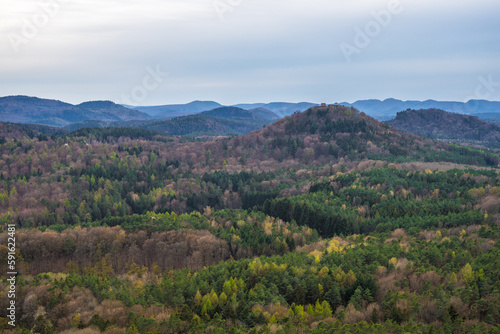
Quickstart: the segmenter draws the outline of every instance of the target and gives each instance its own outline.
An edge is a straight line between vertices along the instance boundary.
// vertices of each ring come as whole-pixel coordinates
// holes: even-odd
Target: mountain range
[[[360,100],[353,103],[343,102],[339,104],[347,106],[353,107],[374,117],[380,120],[388,120],[394,118],[397,112],[409,109],[419,110],[422,109],[439,109],[459,114],[476,115],[481,119],[490,120],[500,120],[500,102],[496,101],[476,100],[469,100],[468,102],[444,101],[427,100],[425,101],[404,101],[391,98],[382,101],[374,99],[366,100]]]
[[[353,107],[379,120],[388,120],[394,118],[398,112],[409,109],[419,110],[422,109],[439,109],[460,114],[474,115],[482,119],[490,121],[500,121],[500,102],[483,100],[471,100],[467,102],[426,100],[427,101],[417,101],[413,100],[405,101],[392,98],[382,100],[373,99],[363,100],[359,100],[352,103],[347,102],[335,103],[349,107]],[[213,101],[194,101],[186,104],[168,105],[151,107],[133,106],[126,106],[146,113],[156,118],[184,116],[220,107],[223,105]],[[262,108],[273,112],[282,117],[289,115],[297,111],[304,111],[319,104],[304,102],[298,103],[276,102],[269,103],[259,103],[237,104],[233,106],[248,110],[258,108]]]
[[[91,101],[75,105],[59,101],[25,96],[7,96],[0,99],[0,121],[8,122],[37,124],[63,127],[71,131],[86,127],[123,127],[147,129],[169,134],[184,135],[235,135],[244,134],[270,124],[274,121],[297,112],[303,111],[318,105],[310,102],[293,103],[281,102],[238,104],[234,106],[225,106],[213,101],[195,101],[185,104],[177,104],[157,106],[125,106],[116,104],[110,101]],[[393,99],[384,100],[362,100],[351,103],[344,102],[337,104],[356,109],[382,121],[390,120],[403,110],[438,109],[455,113],[472,115],[492,123],[500,123],[500,102],[480,100],[471,100],[466,103],[458,102],[447,102],[430,100],[424,101],[405,101]],[[487,142],[495,141],[491,137],[487,137]],[[447,124],[447,128],[453,129],[452,124]],[[471,133],[467,128],[466,133]],[[484,129],[482,124],[479,128]]]
[[[195,114],[205,111],[223,107],[225,107],[219,103],[212,101],[194,101],[186,104],[176,104],[156,106],[132,106],[126,105],[126,107],[146,113],[156,118],[166,118],[184,116]],[[267,110],[275,114],[280,118],[298,111],[304,111],[317,104],[306,102],[295,103],[279,102],[274,102],[270,103],[239,104],[231,106],[247,110],[255,109],[259,108]]]

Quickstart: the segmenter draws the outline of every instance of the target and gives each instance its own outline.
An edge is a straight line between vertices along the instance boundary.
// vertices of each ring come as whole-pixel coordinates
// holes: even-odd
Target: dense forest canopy
[[[384,333],[500,333],[500,269],[499,222],[500,192],[499,157],[491,151],[452,145],[396,130],[353,109],[337,105],[313,108],[289,116],[247,135],[206,140],[167,135],[144,129],[108,128],[86,128],[71,132],[53,133],[51,128],[36,128],[0,122],[0,241],[1,290],[7,290],[8,224],[16,225],[17,297],[16,310],[18,325],[14,330],[0,313],[0,326],[4,332],[24,333]],[[0,296],[0,308],[6,310],[9,300],[4,292]]]

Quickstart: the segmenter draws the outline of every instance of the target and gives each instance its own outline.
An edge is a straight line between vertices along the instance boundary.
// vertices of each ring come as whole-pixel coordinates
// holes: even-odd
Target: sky
[[[55,99],[75,104],[93,100],[110,100],[118,103],[136,105],[157,105],[189,102],[195,100],[212,100],[224,104],[282,101],[293,102],[309,101],[317,103],[352,102],[362,99],[442,100],[466,101],[472,99],[500,100],[500,0],[488,0],[212,0],[3,0],[0,15],[0,96],[24,95]]]

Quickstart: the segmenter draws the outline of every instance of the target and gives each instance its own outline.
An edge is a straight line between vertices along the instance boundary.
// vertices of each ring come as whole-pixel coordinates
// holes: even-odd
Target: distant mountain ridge
[[[90,120],[111,121],[146,120],[152,117],[139,111],[129,109],[109,101],[98,101],[86,102],[78,105],[74,105],[56,100],[44,99],[35,97],[21,96],[9,96],[0,98],[0,120],[5,122],[24,123],[31,123],[54,126],[65,126],[72,123]]]
[[[425,100],[427,101],[404,101],[391,98],[382,101],[374,99],[368,100],[360,100],[353,103],[343,102],[339,104],[355,108],[372,116],[380,120],[388,120],[396,116],[397,112],[409,109],[413,109],[417,110],[424,109],[439,109],[459,114],[476,115],[482,119],[486,119],[480,114],[487,113],[491,119],[491,113],[500,115],[500,102],[496,101],[478,100],[471,100],[467,102],[445,101]]]
[[[240,118],[239,122],[246,120],[253,122],[252,119],[264,119],[266,123],[295,113],[304,111],[319,104],[307,102],[294,103],[282,102],[260,103],[245,103],[232,106],[224,106],[214,101],[193,101],[188,103],[146,107],[138,106],[125,106],[116,104],[110,101],[93,101],[85,102],[75,105],[61,101],[24,96],[9,96],[0,98],[0,121],[18,123],[37,124],[62,127],[70,129],[79,128],[85,124],[92,126],[105,126],[134,127],[133,120],[141,123],[154,120],[167,119],[204,113],[204,115],[222,118]],[[454,113],[474,115],[491,123],[500,123],[500,102],[481,100],[472,100],[465,103],[461,102],[428,100],[424,101],[404,101],[391,98],[384,100],[360,100],[353,103],[342,102],[334,104],[355,108],[379,120],[384,121],[394,118],[399,111],[410,109],[439,109]],[[226,108],[240,108],[233,116]],[[250,124],[246,129],[254,129],[257,124]],[[250,110],[252,117],[244,113]]]
[[[282,117],[290,115],[296,112],[302,112],[310,108],[319,105],[315,103],[303,102],[298,103],[276,102],[270,102],[259,107],[272,111]]]
[[[467,102],[427,100],[423,101],[411,100],[405,101],[392,98],[383,100],[373,99],[363,100],[359,100],[352,103],[345,102],[335,103],[349,107],[353,107],[379,120],[388,120],[394,118],[397,112],[409,109],[430,109],[434,108],[461,114],[475,115],[484,120],[500,122],[500,101],[475,100],[471,100]],[[219,103],[212,101],[194,101],[186,104],[179,104],[148,107],[141,107],[128,106],[126,107],[148,113],[156,118],[175,117],[194,114],[224,106]],[[273,102],[269,103],[244,103],[231,106],[247,110],[258,108],[263,108],[270,111],[282,117],[292,114],[297,111],[301,112],[318,105],[317,103],[303,102],[298,103],[278,102]]]
[[[217,102],[211,101],[194,101],[184,104],[161,105],[159,106],[144,106],[130,107],[136,110],[141,111],[157,118],[166,118],[184,116],[195,114],[205,111],[214,109],[223,106]]]
[[[128,106],[126,107],[146,113],[156,118],[169,118],[183,116],[192,115],[222,107],[234,107],[249,110],[261,108],[272,112],[278,115],[280,118],[292,114],[297,111],[302,112],[318,104],[306,102],[294,103],[282,102],[260,103],[239,104],[231,106],[223,106],[222,104],[212,101],[193,101],[185,104],[178,104],[154,106]]]

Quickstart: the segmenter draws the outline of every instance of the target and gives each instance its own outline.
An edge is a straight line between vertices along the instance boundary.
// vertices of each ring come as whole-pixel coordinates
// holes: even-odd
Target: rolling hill
[[[242,110],[231,116],[227,114],[220,116],[212,116],[215,114],[221,114],[221,111],[205,114],[200,114],[178,117],[170,119],[146,121],[144,122],[125,122],[120,124],[120,126],[129,127],[135,127],[154,131],[172,135],[184,135],[195,136],[206,135],[210,136],[229,135],[242,135],[260,128],[271,123],[271,120],[254,117],[252,113]]]
[[[450,140],[464,144],[473,145],[482,145],[496,148],[500,147],[500,126],[481,120],[477,117],[452,113],[437,109],[429,109],[415,110],[409,109],[405,111],[398,112],[396,118],[385,123],[400,130],[431,138]]]
[[[437,139],[444,139],[427,133],[420,133],[433,138],[427,138],[411,133],[413,129],[405,128],[397,129],[379,121],[354,108],[337,105],[313,107],[304,112],[293,114],[275,121],[256,117],[253,112],[234,107],[224,107],[194,115],[158,120],[118,122],[87,121],[70,125],[67,129],[74,130],[85,127],[123,127],[144,129],[170,135],[193,136],[197,137],[202,136],[241,135],[228,141],[226,152],[218,152],[220,145],[208,142],[215,155],[226,156],[230,151],[232,157],[246,158],[257,161],[270,159],[279,162],[293,161],[311,164],[319,164],[335,162],[342,158],[354,161],[367,159],[397,161],[440,161],[497,166],[498,158],[486,152],[470,151],[463,147],[453,146]],[[496,129],[495,125],[481,121],[474,117],[458,115],[479,122],[486,129]],[[424,123],[419,126],[425,128]],[[241,150],[247,152],[242,155]]]
[[[424,161],[443,161],[476,164],[480,159],[484,165],[498,165],[498,159],[485,153],[481,158],[477,151],[470,152],[463,148],[395,129],[355,109],[339,105],[331,105],[324,107],[319,106],[311,108],[304,112],[291,115],[281,119],[270,125],[241,137],[232,138],[227,146],[229,151],[244,149],[247,157],[253,160],[271,159],[283,163],[288,160],[294,160],[310,164],[320,164],[334,162],[341,158],[356,161],[365,159],[399,161],[419,160]]]
[[[250,122],[247,120],[223,118],[203,115],[190,115],[188,116],[177,117],[169,120],[163,120],[144,122],[137,126],[146,129],[172,135],[183,135],[194,136],[207,135],[211,136],[226,135],[237,135],[246,133],[256,129],[256,127],[262,127],[261,122]]]
[[[215,109],[192,115],[163,119],[159,119],[144,121],[122,121],[118,122],[96,121],[86,121],[70,124],[65,128],[72,131],[83,128],[96,127],[100,128],[105,127],[115,127],[138,128],[149,130],[172,135],[186,135],[191,136],[206,135],[210,136],[229,135],[241,135],[261,128],[280,117],[270,111],[263,109],[246,110],[235,107],[220,107]]]

